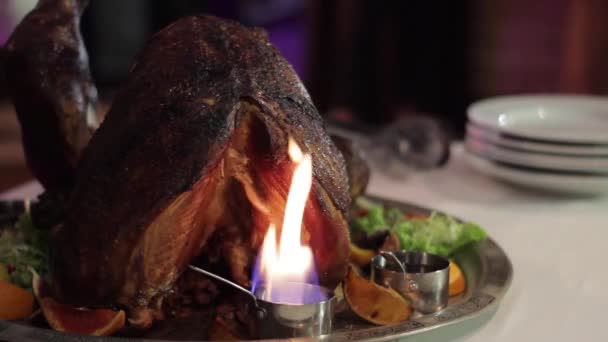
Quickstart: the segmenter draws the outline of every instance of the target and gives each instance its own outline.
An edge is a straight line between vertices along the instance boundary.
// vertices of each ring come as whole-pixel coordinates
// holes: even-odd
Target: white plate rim
[[[465,137],[471,136],[477,139],[502,147],[530,153],[537,153],[549,155],[579,157],[587,157],[608,158],[608,145],[603,146],[599,145],[589,146],[582,146],[566,144],[548,144],[510,136],[478,125],[469,121],[466,125],[466,133]]]
[[[598,196],[608,192],[608,177],[594,177],[574,175],[539,172],[532,172],[496,162],[485,158],[480,157],[467,151],[465,156],[470,166],[482,174],[513,184],[533,189],[571,195]]]
[[[467,117],[469,121],[488,130],[492,130],[506,137],[511,138],[547,144],[567,145],[578,146],[599,146],[608,147],[608,135],[604,137],[583,136],[579,136],[575,138],[568,138],[564,137],[556,138],[549,135],[539,135],[526,132],[508,130],[503,128],[498,125],[490,124],[484,116],[491,115],[497,115],[496,112],[504,111],[519,106],[527,106],[544,102],[553,105],[560,103],[578,104],[588,106],[599,106],[606,109],[606,117],[608,121],[608,97],[592,95],[570,94],[523,94],[521,95],[509,95],[492,97],[477,101],[468,106],[467,111]]]
[[[479,156],[484,158],[525,168],[548,172],[568,174],[574,174],[594,176],[608,176],[608,158],[579,156],[575,157],[550,155],[539,153],[533,153],[517,151],[488,143],[470,136],[465,138],[465,146],[466,150]]]

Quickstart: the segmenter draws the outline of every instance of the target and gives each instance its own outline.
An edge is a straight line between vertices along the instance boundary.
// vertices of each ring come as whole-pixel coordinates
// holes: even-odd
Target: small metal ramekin
[[[440,256],[423,252],[411,251],[399,251],[397,252],[381,252],[372,259],[372,278],[376,283],[392,288],[410,301],[414,309],[422,313],[434,313],[446,307],[448,302],[449,270],[449,260]]]
[[[278,301],[264,296],[265,289],[263,285],[257,288],[254,294],[257,298],[255,307],[252,307],[257,320],[257,336],[263,338],[317,337],[331,333],[333,317],[336,304],[336,298],[333,292],[317,285],[302,283],[291,283],[289,284],[282,284],[287,291],[299,291],[310,294],[304,297],[312,299],[305,303],[291,303]]]

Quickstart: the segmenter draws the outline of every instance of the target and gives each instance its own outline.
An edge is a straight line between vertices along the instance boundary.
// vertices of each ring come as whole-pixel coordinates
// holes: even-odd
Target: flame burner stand
[[[302,294],[303,300],[291,302],[277,297],[273,294],[273,298],[269,298],[269,292],[263,284],[257,287],[254,293],[256,300],[251,306],[257,322],[256,327],[258,337],[266,339],[273,338],[314,337],[331,333],[333,318],[337,300],[333,292],[323,287],[311,284],[290,282],[282,284],[280,291]]]

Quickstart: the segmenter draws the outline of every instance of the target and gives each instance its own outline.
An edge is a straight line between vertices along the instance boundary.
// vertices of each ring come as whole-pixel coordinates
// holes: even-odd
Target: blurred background
[[[92,0],[82,20],[82,30],[90,56],[91,68],[104,102],[109,105],[113,93],[125,78],[133,58],[153,33],[178,18],[189,14],[206,13],[234,19],[247,24],[266,28],[272,41],[292,64],[305,83],[321,113],[332,119],[372,125],[386,124],[398,117],[422,112],[442,120],[456,139],[463,136],[467,107],[471,102],[489,96],[520,93],[572,93],[603,94],[608,92],[608,41],[608,28],[604,19],[608,14],[608,2],[600,0],[482,0],[442,1],[290,0]],[[18,123],[5,93],[10,84],[0,84],[0,191],[30,178],[22,156]],[[21,18],[37,3],[33,0],[0,0],[0,45],[4,43]]]

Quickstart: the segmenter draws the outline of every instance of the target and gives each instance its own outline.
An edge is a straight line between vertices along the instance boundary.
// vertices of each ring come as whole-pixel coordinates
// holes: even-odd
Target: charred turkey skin
[[[58,192],[69,191],[73,184],[75,171],[81,152],[87,144],[97,124],[95,115],[97,103],[97,92],[92,80],[88,63],[88,56],[79,30],[80,17],[89,0],[40,0],[37,6],[25,17],[12,34],[4,48],[5,74],[9,94],[15,107],[22,129],[22,138],[27,163],[31,171],[47,190]]]
[[[208,16],[194,16],[181,19],[155,34],[136,60],[125,85],[121,88],[104,121],[85,150],[79,166],[66,220],[53,230],[50,265],[55,296],[67,303],[92,307],[115,305],[127,308],[132,325],[146,327],[161,317],[162,301],[185,268],[196,257],[222,260],[229,266],[228,275],[247,286],[247,277],[269,221],[279,223],[293,168],[287,154],[288,137],[292,138],[313,160],[313,185],[305,210],[303,240],[311,245],[320,282],[328,287],[337,285],[345,274],[349,251],[349,238],[345,216],[350,203],[348,180],[343,158],[325,131],[323,121],[294,70],[270,43],[264,31]]]

